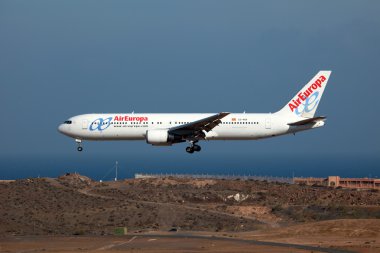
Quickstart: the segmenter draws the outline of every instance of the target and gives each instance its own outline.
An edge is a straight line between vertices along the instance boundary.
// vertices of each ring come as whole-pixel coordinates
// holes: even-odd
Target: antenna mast
[[[118,171],[118,161],[116,161],[115,168],[115,181],[117,181]]]

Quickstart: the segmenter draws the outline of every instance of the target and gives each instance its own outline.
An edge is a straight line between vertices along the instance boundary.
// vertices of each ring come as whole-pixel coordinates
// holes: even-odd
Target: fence
[[[279,177],[269,176],[247,175],[222,175],[200,174],[184,174],[168,173],[154,174],[140,173],[136,173],[135,176],[136,179],[153,178],[165,178],[169,177],[180,178],[203,179],[216,179],[235,180],[239,179],[240,180],[252,180],[265,181],[272,182],[289,183],[293,183],[293,179],[288,177]]]

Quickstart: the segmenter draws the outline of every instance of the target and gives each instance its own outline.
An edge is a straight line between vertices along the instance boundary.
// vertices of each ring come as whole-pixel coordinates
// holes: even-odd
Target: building
[[[326,178],[294,178],[293,181],[295,184],[316,185],[323,186],[338,187],[358,189],[379,189],[380,191],[380,179],[366,178],[341,178],[338,176],[330,176]]]

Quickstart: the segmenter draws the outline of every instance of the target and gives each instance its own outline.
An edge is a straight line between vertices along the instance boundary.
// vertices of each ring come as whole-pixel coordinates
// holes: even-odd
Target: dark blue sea
[[[132,178],[135,173],[169,173],[192,174],[239,175],[253,175],[290,177],[294,176],[303,177],[325,177],[331,175],[337,175],[343,177],[380,177],[380,159],[376,157],[356,156],[336,156],[308,157],[272,155],[263,156],[231,155],[226,154],[220,155],[215,154],[204,156],[198,155],[175,156],[163,153],[159,155],[136,155],[132,156],[122,155],[109,155],[105,156],[92,154],[45,156],[7,156],[0,157],[0,179],[15,179],[37,177],[57,177],[67,172],[76,172],[96,180],[110,180],[115,177],[114,165],[118,160],[118,178]]]

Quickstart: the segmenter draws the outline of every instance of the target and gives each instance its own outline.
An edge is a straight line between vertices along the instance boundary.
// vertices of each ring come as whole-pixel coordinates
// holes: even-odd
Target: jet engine
[[[167,131],[169,130],[162,129],[158,130],[148,130],[146,133],[146,142],[153,145],[158,146],[170,146],[174,143],[184,142],[186,140],[182,140],[182,137],[178,135],[171,134]]]

